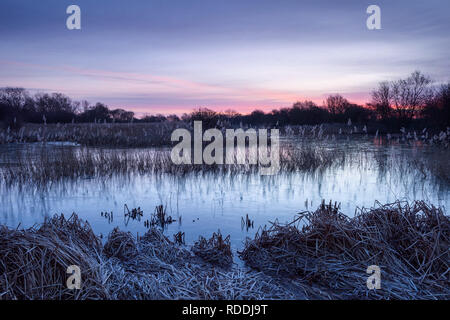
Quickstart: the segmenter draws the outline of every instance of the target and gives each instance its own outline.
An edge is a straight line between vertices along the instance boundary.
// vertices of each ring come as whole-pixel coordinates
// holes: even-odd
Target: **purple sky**
[[[62,92],[77,100],[85,99],[92,103],[100,101],[112,106],[131,109],[139,114],[150,113],[180,113],[189,111],[196,107],[208,107],[219,110],[233,109],[243,113],[256,108],[266,110],[290,106],[297,100],[310,99],[320,104],[328,94],[341,93],[350,100],[362,103],[368,101],[370,91],[380,81],[404,77],[418,69],[428,74],[438,82],[448,81],[450,68],[448,56],[450,49],[450,1],[342,1],[192,0],[129,1],[105,0],[44,0],[40,1],[2,0],[0,4],[0,86],[18,86],[27,88],[34,92]],[[382,15],[382,30],[369,31],[366,27],[366,8],[371,4],[380,5]],[[80,5],[82,13],[82,30],[66,30],[66,8],[71,4]]]

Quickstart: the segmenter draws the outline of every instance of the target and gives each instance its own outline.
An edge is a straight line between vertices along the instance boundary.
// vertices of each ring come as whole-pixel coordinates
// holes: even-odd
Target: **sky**
[[[167,114],[188,112],[195,108],[206,107],[220,111],[231,109],[245,113],[255,109],[267,111],[277,108],[291,106],[294,102],[307,99],[321,104],[329,94],[339,93],[354,102],[363,103],[370,101],[370,91],[381,81],[399,79],[418,69],[429,75],[437,82],[449,82],[450,22],[450,1],[446,0],[370,0],[317,0],[311,1],[289,0],[82,0],[0,0],[0,87],[15,86],[27,88],[32,92],[61,92],[76,100],[87,100],[92,103],[103,102],[114,108],[119,107],[132,110],[139,115],[160,113]],[[66,26],[67,6],[75,4],[81,8],[81,30],[68,30]],[[381,10],[381,30],[367,30],[367,6],[377,4]]]

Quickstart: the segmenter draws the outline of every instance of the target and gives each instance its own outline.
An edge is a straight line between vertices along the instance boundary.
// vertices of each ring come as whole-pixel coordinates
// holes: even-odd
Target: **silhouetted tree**
[[[431,79],[420,72],[415,70],[408,78],[389,82],[381,82],[371,94],[371,102],[366,107],[351,103],[340,94],[330,95],[324,103],[323,107],[319,107],[313,101],[302,101],[294,103],[290,108],[275,109],[267,113],[261,110],[255,110],[249,114],[241,114],[233,110],[228,110],[222,113],[206,108],[199,108],[181,116],[181,120],[189,122],[201,120],[205,129],[215,127],[222,127],[230,125],[249,125],[253,126],[264,125],[278,126],[291,125],[318,124],[328,122],[347,122],[349,118],[354,122],[366,123],[370,121],[382,120],[388,125],[398,126],[410,123],[421,125],[424,121],[440,127],[449,125],[449,99],[450,85],[446,84],[438,88],[433,88]],[[147,115],[141,119],[136,120],[133,112],[122,109],[111,110],[105,105],[101,103],[91,106],[87,101],[77,102],[60,93],[30,95],[24,88],[0,88],[0,121],[5,125],[13,129],[19,127],[22,122],[49,123],[54,122],[70,122],[74,120],[81,122],[131,122],[135,120],[140,122],[151,122],[180,121],[179,117],[175,115]]]
[[[376,116],[373,110],[370,109],[359,105],[354,104],[350,104],[346,106],[345,110],[342,114],[344,119],[351,119],[352,122],[365,123],[366,123],[372,120],[376,120]]]
[[[10,87],[6,87],[4,88],[0,88],[0,103],[10,108],[15,111],[21,111],[30,97],[28,92],[24,88]]]
[[[74,118],[77,111],[77,104],[72,102],[70,98],[60,93],[54,93],[52,94],[37,94],[35,97],[35,106],[36,112],[44,118],[47,123],[66,122],[70,122]]]
[[[339,115],[337,114],[342,114],[346,111],[345,110],[349,105],[350,104],[347,99],[346,99],[342,96],[338,94],[334,95],[330,95],[327,99],[326,102],[326,106],[330,113],[334,116]]]
[[[390,86],[389,82],[384,81],[384,82],[379,83],[378,88],[372,92],[371,97],[372,97],[372,101],[370,104],[379,119],[384,120],[388,119],[392,114],[391,100],[392,98],[391,86]]]
[[[418,115],[418,111],[426,105],[427,101],[432,98],[432,91],[430,85],[432,82],[430,78],[424,75],[419,71],[414,71],[408,78],[395,81],[391,83],[391,89],[392,93],[391,98],[391,102],[400,119],[403,119],[409,121]]]
[[[450,83],[442,85],[436,89],[432,99],[428,101],[425,107],[422,111],[422,116],[426,121],[428,125],[436,126],[444,128],[450,125]]]
[[[248,120],[249,124],[253,125],[264,124],[266,121],[266,117],[265,113],[261,110],[255,110],[248,116]]]
[[[134,112],[128,111],[121,109],[115,109],[111,111],[110,110],[110,114],[113,122],[131,122],[134,118]]]
[[[158,114],[156,115],[148,115],[144,116],[141,120],[141,122],[151,123],[158,122],[162,122],[167,120],[167,119],[164,115]]]
[[[84,122],[111,122],[112,120],[112,116],[111,118],[110,112],[107,106],[101,103],[97,103],[96,105],[88,108],[84,111],[78,116],[79,121]]]
[[[19,129],[23,121],[30,121],[35,111],[34,106],[34,102],[27,91],[22,88],[17,88],[8,87],[4,88],[0,88],[0,121],[3,121],[6,125],[12,129]]]
[[[187,120],[190,121],[202,121],[203,128],[213,128],[217,126],[217,123],[219,119],[219,117],[218,113],[210,109],[206,108],[199,108],[195,110],[188,116]]]

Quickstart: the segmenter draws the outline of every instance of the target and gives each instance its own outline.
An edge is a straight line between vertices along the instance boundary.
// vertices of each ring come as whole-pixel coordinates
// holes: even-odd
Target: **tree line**
[[[183,120],[202,120],[206,126],[214,126],[218,123],[244,124],[254,126],[263,124],[271,126],[276,125],[282,126],[287,125],[313,125],[325,123],[347,123],[349,119],[354,123],[370,123],[377,122],[382,123],[392,128],[396,128],[412,126],[432,126],[436,128],[444,128],[450,125],[450,83],[435,85],[431,79],[420,72],[416,71],[406,78],[393,81],[386,81],[379,83],[377,88],[371,92],[371,101],[364,106],[349,102],[346,98],[339,94],[328,96],[321,106],[309,100],[294,103],[292,107],[277,109],[267,112],[256,110],[248,115],[243,115],[230,109],[222,114],[206,108],[201,108],[183,116]]]
[[[205,127],[214,127],[222,124],[255,126],[262,125],[274,126],[331,123],[344,123],[350,120],[355,123],[382,122],[391,126],[408,126],[417,123],[425,123],[429,126],[443,127],[450,126],[450,83],[437,85],[427,76],[416,70],[408,78],[387,82],[382,82],[371,92],[371,101],[364,106],[352,103],[339,94],[329,96],[320,106],[311,101],[295,102],[292,107],[276,109],[269,112],[257,110],[245,115],[235,111],[216,112],[207,108],[199,108],[180,117],[173,115],[147,115],[140,119],[136,118],[133,112],[122,109],[110,109],[105,104],[99,103],[92,105],[85,101],[78,102],[61,93],[40,93],[33,95],[23,88],[0,88],[0,121],[12,128],[20,127],[23,122],[36,123],[60,123],[81,122],[114,123],[144,122],[185,121],[202,120]]]
[[[130,122],[134,117],[134,112],[118,109],[110,110],[106,105],[99,103],[91,106],[85,101],[82,102],[74,101],[66,95],[59,93],[45,94],[39,93],[33,96],[26,90],[22,88],[16,88],[9,87],[0,89],[0,120],[5,122],[12,127],[19,126],[24,122],[33,123],[58,123],[81,122],[109,122],[113,121],[122,122]]]
[[[136,118],[134,112],[125,110],[120,108],[115,109],[111,109],[106,105],[99,102],[94,105],[90,105],[87,101],[75,101],[63,94],[59,93],[40,93],[32,95],[24,88],[6,87],[0,89],[0,122],[6,123],[11,128],[15,128],[19,127],[24,123],[94,123],[111,123],[115,122],[119,123],[140,122],[160,122],[170,120],[180,120],[177,116],[152,115],[146,116],[140,119]]]

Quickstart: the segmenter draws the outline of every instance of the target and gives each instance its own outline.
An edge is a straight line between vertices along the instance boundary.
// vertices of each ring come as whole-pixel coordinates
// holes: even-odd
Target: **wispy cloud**
[[[219,109],[232,108],[242,112],[250,108],[269,109],[289,106],[297,100],[310,99],[320,104],[329,93],[340,93],[360,104],[367,101],[370,91],[379,81],[396,79],[418,69],[430,75],[438,81],[448,81],[450,43],[448,34],[450,2],[434,0],[424,2],[419,0],[377,1],[382,10],[382,30],[368,31],[365,25],[365,4],[360,1],[337,1],[327,0],[305,1],[288,0],[281,3],[270,0],[229,0],[224,2],[172,0],[168,1],[136,0],[126,5],[120,0],[77,0],[83,11],[82,31],[78,32],[67,31],[64,23],[65,7],[61,1],[2,0],[0,6],[2,49],[0,53],[0,84],[31,88],[35,91],[57,91],[65,93],[76,99],[105,102],[112,106],[128,107],[141,112],[177,112],[203,106]]]

